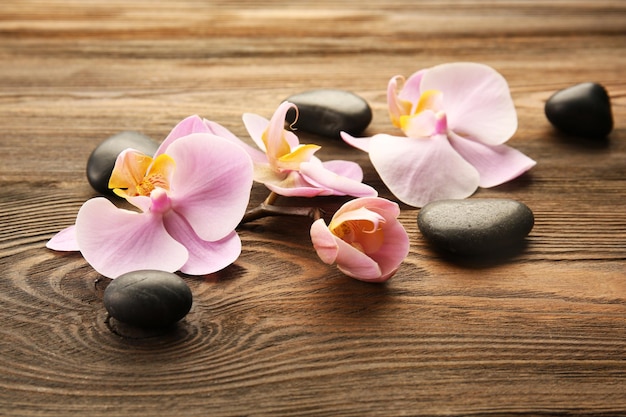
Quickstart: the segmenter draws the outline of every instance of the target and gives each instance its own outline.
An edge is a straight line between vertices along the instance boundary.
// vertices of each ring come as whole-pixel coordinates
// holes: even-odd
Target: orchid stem
[[[245,224],[261,218],[275,216],[287,216],[308,217],[314,221],[322,218],[324,213],[323,210],[317,207],[297,207],[279,206],[273,205],[278,196],[275,192],[271,192],[263,203],[256,207],[247,211],[244,215],[239,225]]]

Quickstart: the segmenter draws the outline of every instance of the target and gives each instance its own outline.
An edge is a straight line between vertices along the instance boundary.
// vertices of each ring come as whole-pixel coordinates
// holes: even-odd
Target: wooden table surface
[[[6,0],[0,6],[0,416],[46,416],[485,415],[626,415],[626,1],[366,1],[149,1]],[[308,236],[308,219],[264,219],[240,231],[244,250],[233,266],[205,277],[184,277],[195,297],[191,311],[172,333],[148,338],[123,338],[110,330],[101,297],[108,279],[94,285],[99,276],[78,253],[62,254],[43,247],[53,233],[73,223],[80,205],[95,194],[84,176],[86,159],[98,142],[123,130],[139,130],[160,141],[183,118],[194,113],[221,123],[249,142],[240,114],[251,111],[268,117],[286,96],[313,88],[338,88],[355,92],[369,101],[375,115],[366,133],[393,133],[386,111],[386,83],[391,76],[454,60],[488,63],[507,77],[518,112],[519,130],[508,143],[539,162],[530,172],[504,186],[480,190],[473,197],[505,197],[525,202],[537,219],[524,250],[504,258],[460,261],[433,251],[416,228],[418,209],[402,206],[401,220],[411,237],[410,254],[395,277],[382,286],[353,280],[317,259]],[[556,133],[543,114],[544,101],[556,90],[587,80],[602,83],[610,93],[616,127],[606,142],[581,140]],[[302,133],[302,142],[322,144],[321,157],[355,160],[364,168],[366,182],[377,188],[383,197],[391,198],[365,154],[337,141]],[[268,192],[255,183],[249,206],[259,205]],[[326,198],[319,204],[337,204]]]

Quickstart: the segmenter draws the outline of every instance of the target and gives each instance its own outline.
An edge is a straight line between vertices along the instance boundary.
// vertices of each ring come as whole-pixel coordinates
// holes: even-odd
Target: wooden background
[[[626,1],[557,1],[204,1],[6,0],[0,3],[0,380],[0,416],[56,416],[467,415],[626,415]],[[385,89],[389,77],[451,61],[475,61],[493,66],[508,79],[518,111],[520,129],[509,143],[539,162],[531,172],[508,184],[476,193],[475,197],[507,197],[527,203],[537,220],[525,250],[497,260],[458,260],[433,252],[416,228],[417,209],[403,206],[401,219],[411,237],[411,252],[397,275],[384,286],[353,281],[317,259],[308,237],[308,220],[264,219],[240,231],[245,249],[236,264],[207,277],[185,277],[195,296],[192,311],[174,332],[156,337],[124,339],[110,330],[101,297],[106,281],[93,285],[98,276],[78,253],[62,254],[46,250],[44,244],[55,232],[72,223],[81,204],[94,195],[84,175],[87,156],[100,141],[122,130],[139,130],[160,141],[180,119],[194,113],[219,122],[249,141],[240,119],[244,111],[269,116],[285,96],[321,86],[350,90],[369,100],[375,116],[366,133],[394,133],[386,113]],[[608,141],[597,143],[556,134],[543,115],[544,101],[556,90],[587,80],[602,83],[610,92],[616,126]],[[356,160],[364,167],[365,181],[392,199],[364,154],[335,140],[301,134],[302,141],[322,144],[321,157]],[[263,186],[254,185],[251,207],[266,198]],[[325,198],[320,204],[335,205],[341,201]]]

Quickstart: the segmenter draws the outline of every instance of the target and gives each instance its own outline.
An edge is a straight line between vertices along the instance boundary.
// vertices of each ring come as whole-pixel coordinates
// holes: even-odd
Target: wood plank
[[[21,0],[0,3],[0,155],[0,416],[304,415],[626,415],[626,91],[626,3],[619,1],[291,1],[123,1]],[[352,90],[369,101],[375,116],[366,134],[393,133],[387,114],[385,90],[388,78],[440,63],[466,60],[490,64],[507,78],[518,111],[519,129],[509,143],[539,162],[530,172],[506,185],[477,191],[476,197],[508,197],[527,203],[537,219],[524,249],[507,257],[485,260],[458,260],[432,250],[416,228],[417,209],[402,205],[401,219],[411,238],[410,254],[395,277],[383,286],[351,280],[316,258],[308,236],[309,222],[298,219],[264,219],[240,230],[244,248],[241,257],[227,269],[204,277],[184,277],[195,295],[192,311],[173,333],[149,338],[123,338],[111,331],[101,297],[106,284],[78,253],[60,254],[44,249],[45,242],[58,230],[73,223],[79,206],[94,194],[83,173],[89,152],[103,139],[124,129],[140,130],[160,141],[180,119],[194,113],[219,122],[249,142],[240,114],[253,111],[268,117],[285,96],[311,88],[326,87]],[[616,127],[606,144],[572,139],[556,133],[544,117],[543,104],[554,91],[584,81],[602,82],[610,93]],[[321,157],[355,160],[365,169],[365,181],[392,199],[365,154],[336,141],[302,133],[301,141],[322,144]],[[254,185],[250,206],[258,205],[268,193],[262,185]],[[334,208],[343,200],[323,197],[318,204]]]

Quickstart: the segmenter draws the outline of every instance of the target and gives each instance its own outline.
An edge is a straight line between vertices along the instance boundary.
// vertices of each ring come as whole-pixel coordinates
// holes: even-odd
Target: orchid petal
[[[318,151],[321,147],[317,145],[308,144],[310,145],[301,145],[299,146],[289,153],[282,156],[278,159],[279,164],[278,165],[280,169],[297,170],[300,168],[300,164],[303,162],[309,161],[313,154]]]
[[[358,138],[354,137],[347,133],[342,131],[340,134],[343,140],[350,145],[369,154],[371,137]]]
[[[249,156],[238,146],[227,140],[210,134],[192,134],[175,141],[168,149],[168,153],[177,163],[177,170],[171,181],[171,194],[172,204],[176,211],[187,219],[200,238],[209,241],[219,240],[233,231],[243,216],[248,204],[252,184],[253,166]]]
[[[267,153],[269,160],[276,159],[290,152],[291,148],[285,137],[286,132],[284,128],[286,115],[289,109],[293,108],[297,110],[296,105],[285,101],[279,105],[274,113],[264,134],[264,142],[266,145]]]
[[[267,162],[267,157],[264,152],[254,148],[244,142],[226,128],[218,123],[205,119],[204,118],[204,123],[210,133],[228,140],[231,142],[236,144],[244,149],[248,154],[251,158],[254,163],[260,163]]]
[[[53,250],[58,251],[78,251],[80,250],[76,239],[75,226],[73,225],[62,230],[56,234],[46,243],[46,247]]]
[[[305,162],[300,164],[300,172],[305,178],[309,178],[314,182],[327,189],[332,193],[327,195],[349,195],[357,197],[363,197],[376,196],[377,192],[374,188],[361,182],[339,175],[334,172],[327,169],[319,162],[315,161]]]
[[[180,269],[181,272],[192,275],[203,275],[212,273],[221,270],[234,262],[239,256],[241,252],[241,240],[235,231],[233,231],[220,240],[211,242],[203,240],[196,234],[190,224],[181,216],[173,211],[170,211],[164,218],[164,224],[166,229],[171,236],[178,241],[183,242],[189,253],[187,261]]]
[[[259,115],[251,113],[244,113],[242,118],[244,125],[250,136],[255,143],[263,152],[267,151],[263,138],[264,133],[267,128],[269,121],[263,117]]]
[[[465,198],[472,194],[479,185],[479,175],[475,168],[461,157],[452,147],[444,135],[436,135],[431,138],[416,138],[398,137],[380,134],[372,138],[370,154],[371,161],[383,181],[394,195],[399,199],[409,205],[420,207],[431,201],[443,199]]]
[[[311,240],[318,255],[323,262],[327,264],[333,264],[337,258],[338,248],[336,237],[330,232],[323,219],[318,219],[311,225],[310,232]]]
[[[360,182],[363,180],[363,171],[359,164],[355,162],[351,161],[337,160],[332,160],[330,161],[326,161],[322,163],[323,167],[328,170],[338,175]]]
[[[113,278],[130,271],[146,269],[154,269],[172,272],[177,270],[186,263],[188,256],[187,249],[168,234],[163,224],[162,217],[151,213],[140,213],[119,209],[108,200],[102,197],[89,200],[79,210],[76,221],[76,238],[82,254],[89,264],[98,272],[106,277]]]
[[[336,260],[338,269],[344,273],[344,274],[357,279],[367,281],[376,281],[380,279],[382,275],[382,272],[377,262],[370,257],[339,238],[335,238],[338,248],[338,252]]]
[[[424,75],[429,69],[422,69],[412,74],[404,83],[401,89],[398,94],[399,99],[412,103],[415,107],[421,96],[423,90],[421,87],[421,82]],[[411,108],[408,113],[415,113],[415,108]]]
[[[472,63],[452,63],[435,66],[425,72],[421,81],[421,90],[437,90],[443,93],[444,104],[449,128],[459,134],[472,137],[479,141],[489,145],[496,145],[505,142],[513,135],[517,128],[517,116],[514,104],[506,81],[503,76],[490,67],[482,64]]]
[[[489,146],[470,139],[461,137],[451,132],[450,133],[450,140],[452,145],[461,156],[476,168],[480,176],[480,181],[479,186],[486,188],[496,186],[515,178],[527,171],[534,166],[536,162],[519,151],[506,145]]]
[[[437,115],[432,110],[428,109],[411,116],[402,116],[400,119],[400,126],[399,126],[408,137],[421,138],[425,138],[430,136],[435,133],[436,127],[438,120]]]
[[[404,81],[403,77],[400,76],[396,76],[391,78],[388,84],[387,91],[387,99],[389,115],[394,126],[400,127],[400,121],[401,117],[411,113],[411,103],[412,102],[400,99],[398,95],[399,91],[399,83]]]
[[[311,183],[297,171],[290,171],[286,177],[281,180],[264,182],[264,185],[270,190],[280,195],[290,197],[304,197],[327,196],[333,194],[332,190],[327,189]]]
[[[161,144],[155,153],[155,157],[166,152],[167,148],[175,141],[180,138],[193,133],[210,133],[210,129],[205,124],[202,118],[197,115],[193,115],[184,119],[176,125]]]

